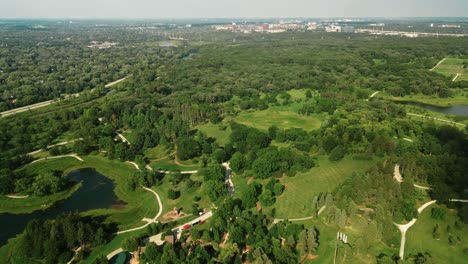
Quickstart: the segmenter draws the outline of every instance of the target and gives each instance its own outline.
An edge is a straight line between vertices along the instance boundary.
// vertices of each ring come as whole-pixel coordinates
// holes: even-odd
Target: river
[[[417,102],[412,102],[406,101],[408,102],[396,102],[399,103],[420,107],[430,111],[446,114],[462,116],[468,116],[468,105],[458,105],[447,107],[442,107],[425,104]]]
[[[27,214],[12,214],[6,213],[0,214],[0,246],[5,244],[9,238],[11,238],[22,232],[29,221],[35,218],[40,219],[52,219],[65,212],[82,212],[94,209],[109,208],[123,204],[114,193],[114,182],[110,179],[102,175],[90,168],[86,168],[75,171],[68,174],[68,178],[73,181],[82,182],[82,186],[69,198],[63,201],[58,202],[55,206],[47,210],[41,211],[37,211]]]

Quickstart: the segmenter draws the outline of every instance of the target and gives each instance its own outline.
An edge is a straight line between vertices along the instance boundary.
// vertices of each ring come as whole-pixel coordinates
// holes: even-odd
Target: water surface
[[[114,184],[112,180],[100,174],[93,169],[87,168],[69,173],[67,177],[72,181],[82,182],[82,186],[69,198],[59,202],[51,208],[43,211],[37,211],[27,214],[12,214],[6,213],[0,214],[0,246],[6,243],[8,239],[13,237],[22,232],[29,221],[35,218],[40,219],[50,219],[55,218],[62,213],[67,212],[82,212],[94,209],[109,208],[123,204],[114,193]]]

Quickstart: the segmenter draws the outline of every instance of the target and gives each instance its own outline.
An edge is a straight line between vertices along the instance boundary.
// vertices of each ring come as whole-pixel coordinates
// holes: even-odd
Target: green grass
[[[17,199],[9,198],[4,196],[0,196],[0,213],[10,213],[17,214],[30,213],[37,210],[44,210],[49,208],[54,205],[57,201],[63,200],[73,195],[74,192],[80,188],[81,184],[75,184],[74,186],[67,190],[51,195],[42,197],[32,196],[22,199]]]
[[[454,95],[448,98],[439,98],[438,96],[434,95],[429,96],[421,94],[409,95],[402,97],[396,97],[392,96],[388,93],[382,92],[375,96],[378,97],[386,98],[393,101],[416,102],[437,106],[443,107],[447,107],[457,105],[468,105],[468,91],[461,89],[451,89]]]
[[[63,170],[65,174],[81,168],[93,168],[101,174],[115,181],[115,186],[114,191],[119,198],[128,204],[122,209],[103,209],[93,210],[85,213],[91,215],[108,215],[107,221],[111,222],[115,222],[119,225],[119,229],[125,229],[138,226],[144,222],[140,221],[145,217],[152,218],[156,213],[158,208],[154,195],[149,192],[139,188],[134,191],[129,191],[126,187],[126,179],[134,174],[136,170],[131,164],[121,162],[114,160],[109,160],[102,156],[82,156],[85,162],[80,162],[72,158],[67,158],[47,160],[28,165],[24,169],[27,173],[36,174],[43,173],[55,169]],[[14,203],[23,203],[27,204],[28,199],[16,199]],[[49,196],[40,199],[50,199],[56,196]],[[39,208],[29,207],[32,209],[41,209],[41,204],[38,203]]]
[[[198,196],[202,198],[199,202],[195,202],[199,204],[199,208],[211,208],[211,202],[204,193],[203,186],[202,184],[202,188],[195,188],[187,189],[185,185],[184,181],[180,182],[177,186],[173,186],[168,180],[172,175],[166,175],[164,180],[162,184],[154,188],[153,188],[160,196],[161,200],[163,204],[163,215],[173,210],[174,207],[181,208],[184,213],[191,214],[192,212],[192,205],[194,202],[193,197]],[[172,189],[180,191],[181,195],[178,199],[172,200],[168,198],[168,193],[169,189]],[[194,174],[189,177],[194,181],[198,181],[203,182],[203,177],[196,174]],[[186,222],[183,219],[182,222]]]
[[[468,62],[468,59],[450,58],[446,58],[443,62],[433,69],[436,72],[452,78],[456,76],[454,75],[461,74],[457,77],[456,81],[468,80],[468,69],[463,67],[463,62]]]
[[[321,192],[331,192],[344,182],[347,177],[351,176],[352,172],[363,172],[370,168],[376,162],[370,161],[354,160],[348,157],[339,162],[331,162],[325,157],[320,157],[318,161],[319,166],[315,167],[304,173],[299,173],[292,177],[283,177],[279,180],[285,187],[284,193],[278,197],[274,206],[276,209],[276,214],[278,218],[300,218],[312,215],[312,209],[308,204],[312,203],[313,198]]]
[[[231,130],[230,126],[227,123],[223,122],[218,124],[208,123],[198,126],[197,129],[198,129],[204,133],[209,137],[215,138],[218,144],[223,146],[228,143]]]
[[[159,159],[168,156],[171,152],[172,154],[172,149],[170,149],[163,145],[159,145],[153,148],[146,149],[144,153],[147,158],[151,160],[155,159]]]
[[[150,166],[154,169],[158,170],[171,171],[181,171],[196,170],[200,167],[198,166],[200,165],[192,163],[192,161],[180,161],[180,162],[183,166],[176,164],[173,158],[174,157],[169,157],[162,160],[154,161],[150,163]]]
[[[233,117],[233,120],[239,123],[266,131],[270,126],[275,125],[280,129],[297,128],[301,128],[308,131],[320,128],[321,124],[321,119],[311,116],[307,116],[301,115],[291,110],[282,109],[279,107],[271,107],[267,109],[260,111],[246,111],[240,112],[237,116]]]
[[[108,244],[100,246],[95,248],[86,259],[79,263],[87,264],[85,263],[93,263],[96,258],[102,255],[106,255],[117,249],[121,247],[122,241],[126,238],[131,237],[138,236],[142,234],[147,230],[145,229],[141,229],[143,230],[138,230],[134,232],[126,233],[119,235],[118,235],[111,241]]]
[[[455,210],[451,210],[449,211],[445,220],[436,220],[431,217],[431,208],[440,207],[440,205],[431,205],[419,215],[417,222],[408,230],[406,236],[405,257],[407,257],[411,254],[416,254],[420,252],[429,252],[433,259],[433,263],[467,263],[468,256],[463,253],[464,248],[466,248],[468,244],[468,230],[465,225],[462,230],[457,230],[454,226],[454,221],[459,220]],[[449,234],[446,230],[448,224],[452,229],[450,233],[453,237],[459,237],[461,241],[459,241],[454,245],[450,245],[448,241]],[[440,240],[436,240],[432,235],[432,231],[437,223],[441,228],[441,236]]]
[[[382,59],[373,59],[374,64],[377,65],[382,65],[386,64],[386,60]]]

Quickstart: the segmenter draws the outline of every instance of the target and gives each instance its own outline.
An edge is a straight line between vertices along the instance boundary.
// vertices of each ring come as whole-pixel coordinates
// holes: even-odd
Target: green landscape
[[[468,259],[468,81],[466,71],[467,37],[445,35],[414,38],[326,31],[335,24],[322,21],[318,23],[228,22],[184,22],[80,20],[63,24],[53,20],[36,21],[46,28],[31,25],[30,21],[0,21],[0,70],[0,226],[0,263],[128,263],[177,263],[466,263]],[[400,22],[375,20],[392,28],[401,29]],[[408,20],[416,29],[425,29],[420,20]],[[286,26],[293,27],[287,30],[270,32],[264,30]],[[345,26],[364,27],[361,22]]]

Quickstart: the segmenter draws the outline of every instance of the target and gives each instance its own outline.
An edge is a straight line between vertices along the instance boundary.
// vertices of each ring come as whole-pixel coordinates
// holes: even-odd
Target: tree
[[[122,241],[121,246],[124,250],[132,252],[137,250],[137,249],[139,245],[139,241],[137,237],[127,237]]]
[[[240,253],[238,245],[235,243],[227,242],[225,245],[222,249],[220,254],[219,255],[218,259],[224,263],[231,263],[235,255]]]
[[[329,158],[330,161],[339,161],[343,159],[345,155],[345,150],[343,146],[339,145],[334,148],[333,149],[330,153]]]
[[[157,245],[153,242],[149,242],[146,246],[145,253],[144,253],[147,260],[151,262],[152,263],[157,263],[155,262],[159,254],[157,247]]]
[[[318,233],[316,228],[314,226],[307,231],[307,242],[308,250],[309,252],[313,252],[317,250],[318,246]]]
[[[174,200],[180,197],[180,192],[178,191],[172,190],[174,189],[169,189],[168,192],[168,198],[172,200]]]
[[[438,240],[441,238],[441,231],[439,225],[440,224],[436,224],[433,230],[432,234],[435,239]]]
[[[177,140],[177,157],[182,160],[187,160],[196,157],[200,155],[201,149],[199,143],[194,139],[192,138],[182,137]]]

